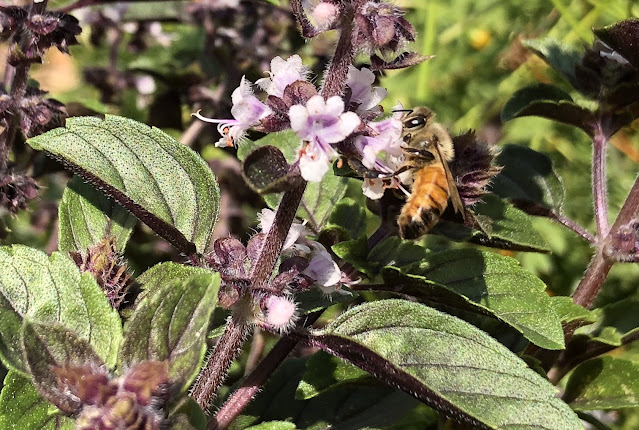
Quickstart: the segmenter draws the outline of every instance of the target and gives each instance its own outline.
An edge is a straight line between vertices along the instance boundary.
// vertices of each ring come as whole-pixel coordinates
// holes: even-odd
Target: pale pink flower
[[[374,109],[381,110],[377,107],[382,99],[387,95],[387,90],[380,87],[371,87],[375,80],[375,76],[373,72],[365,67],[359,70],[353,66],[349,66],[349,68],[346,85],[351,89],[351,93],[350,102],[357,105],[356,112],[360,113]]]
[[[338,154],[331,145],[342,141],[354,131],[362,122],[355,112],[344,112],[344,101],[338,96],[332,97],[325,101],[322,96],[316,95],[309,99],[306,105],[294,105],[289,110],[289,117],[292,128],[304,143],[299,153],[299,163],[302,177],[306,180],[316,182],[320,181],[329,168],[331,159]]]
[[[306,81],[308,73],[308,68],[302,64],[302,58],[298,55],[294,55],[285,60],[278,56],[272,59],[270,64],[272,69],[267,72],[269,77],[259,79],[255,83],[268,94],[282,98],[285,88],[292,83],[296,81]]]
[[[306,232],[306,227],[302,224],[294,220],[283,244],[282,251],[284,251],[292,247],[300,238],[305,238]],[[270,231],[275,218],[275,211],[265,208],[258,214],[259,226],[262,232],[267,233]]]
[[[241,80],[240,85],[232,94],[232,105],[231,113],[234,119],[214,119],[204,117],[198,113],[192,114],[199,119],[206,122],[219,124],[217,128],[222,137],[216,144],[217,147],[232,146],[238,142],[244,135],[248,129],[256,125],[263,119],[272,113],[271,109],[263,103],[258,100],[253,94],[250,81],[246,80],[244,75]]]

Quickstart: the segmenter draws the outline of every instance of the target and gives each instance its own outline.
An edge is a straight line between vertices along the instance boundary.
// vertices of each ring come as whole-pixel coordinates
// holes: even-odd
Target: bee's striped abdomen
[[[398,223],[401,237],[408,239],[414,239],[428,232],[437,222],[440,216],[446,208],[450,194],[446,173],[442,165],[436,164],[422,167],[415,175],[411,194],[403,208],[398,219]]]

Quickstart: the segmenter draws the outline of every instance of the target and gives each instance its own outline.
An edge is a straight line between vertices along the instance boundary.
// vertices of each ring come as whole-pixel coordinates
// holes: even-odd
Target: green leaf
[[[297,309],[299,315],[303,315],[324,309],[336,304],[343,303],[347,303],[352,301],[359,295],[347,287],[342,286],[339,293],[327,295],[317,288],[312,288],[309,290],[300,292],[295,295],[295,300],[298,304]]]
[[[575,333],[577,335],[586,335],[592,340],[604,343],[613,346],[620,346],[624,337],[637,332],[639,329],[639,297],[630,297],[594,310],[592,314],[596,320],[596,323],[586,327],[579,328]]]
[[[176,430],[189,429],[202,430],[206,430],[206,416],[195,400],[189,396],[184,396],[170,413],[169,418],[172,421],[178,421],[178,423],[174,423],[172,428]]]
[[[417,245],[413,240],[404,240],[396,236],[390,237],[377,244],[369,251],[366,237],[363,236],[358,239],[339,243],[332,246],[332,249],[338,257],[350,263],[359,271],[366,274],[370,278],[374,278],[383,267],[390,265],[397,267],[405,266],[416,262],[422,260],[428,251],[424,247]]]
[[[245,180],[250,187],[256,192],[262,194],[266,194],[285,191],[301,185],[303,181],[299,174],[295,175],[290,173],[290,166],[287,162],[282,152],[277,147],[270,145],[265,145],[257,148],[247,155],[242,165],[242,173]]]
[[[115,364],[117,351],[122,335],[121,323],[118,314],[109,304],[104,294],[93,277],[88,273],[82,274],[71,259],[62,253],[56,252],[49,257],[41,251],[20,245],[0,248],[0,329],[0,356],[5,364],[13,369],[25,372],[20,345],[20,331],[23,319],[27,318],[34,322],[47,323],[59,323],[72,331],[82,339],[87,340],[109,368]]]
[[[82,252],[100,242],[107,237],[116,237],[115,247],[120,251],[124,250],[137,219],[121,206],[109,199],[105,194],[86,183],[79,176],[74,176],[63,193],[59,208],[59,251],[75,251]]]
[[[211,273],[209,270],[172,262],[162,262],[151,267],[136,278],[136,283],[140,284],[142,288],[141,293],[137,296],[136,305],[145,297],[147,293],[152,292],[159,288],[164,288],[163,286],[168,283],[185,279],[193,275],[201,273]]]
[[[545,285],[540,279],[523,269],[515,259],[490,252],[484,252],[473,249],[457,249],[427,254],[421,262],[400,269],[389,267],[381,271],[386,283],[391,286],[402,286],[401,293],[417,296],[428,301],[435,301],[459,306],[459,298],[480,310],[487,311],[517,330],[533,343],[545,349],[557,350],[564,348],[564,338],[560,320],[551,304],[551,299],[545,291]]]
[[[366,233],[366,213],[364,208],[357,202],[353,199],[349,198],[344,198],[337,203],[331,213],[326,228],[337,227],[345,229],[349,234],[349,239],[358,238]]]
[[[506,122],[519,117],[528,116],[537,116],[572,125],[581,129],[592,136],[593,131],[592,127],[593,113],[587,109],[577,105],[567,93],[557,87],[547,84],[537,84],[530,86],[517,90],[506,103],[503,108],[501,116],[502,122]]]
[[[491,191],[501,197],[513,200],[532,202],[557,212],[561,212],[565,197],[564,189],[561,181],[554,170],[552,162],[546,155],[524,146],[516,145],[504,145],[497,159],[496,164],[503,166],[502,171],[492,180]]]
[[[603,356],[586,361],[575,368],[567,384],[563,398],[574,410],[601,410],[625,408],[636,408],[639,403],[639,364],[631,361],[609,356]]]
[[[573,47],[562,43],[556,39],[550,38],[532,39],[522,42],[523,46],[531,50],[565,78],[574,87],[578,87],[576,75],[576,66],[581,63],[582,53]]]
[[[370,277],[373,277],[375,273],[375,269],[370,265],[367,258],[368,254],[367,236],[362,236],[357,239],[338,243],[331,247],[332,251],[340,258],[352,264],[354,268]]]
[[[290,422],[284,421],[268,421],[270,422],[265,422],[257,425],[248,427],[246,430],[293,430],[297,429],[296,425]]]
[[[544,238],[533,226],[531,216],[516,208],[508,202],[503,200],[492,194],[486,194],[473,208],[483,231],[475,231],[470,241],[481,245],[505,249],[540,252],[546,252],[550,250]]]
[[[306,400],[295,399],[295,393],[305,369],[305,359],[288,359],[269,379],[263,389],[236,420],[230,425],[229,429],[238,430],[273,421],[292,421],[298,428],[307,430],[344,429],[385,428],[412,410],[419,402],[402,392],[378,383],[376,386],[354,386],[342,387]]]
[[[574,303],[570,297],[557,296],[552,298],[551,303],[555,310],[555,312],[564,324],[568,323],[579,322],[592,323],[596,321],[596,316],[594,312]]]
[[[624,58],[636,68],[639,68],[639,53],[636,51],[639,44],[639,19],[635,18],[630,18],[605,27],[593,30],[596,36]]]
[[[391,237],[386,239],[372,248],[369,253],[368,258],[369,263],[379,271],[383,267],[387,266],[402,267],[422,260],[427,255],[428,251],[423,247],[416,244],[411,240],[404,240],[398,237]]]
[[[498,342],[468,323],[420,304],[401,300],[385,300],[363,304],[348,311],[309,339],[312,344],[347,359],[385,382],[401,387],[432,407],[447,414],[466,419],[472,423],[481,423],[492,429],[583,429],[580,421],[567,405],[555,397],[556,388],[532,370],[519,358]]]
[[[322,351],[319,351],[311,356],[306,362],[306,369],[298,386],[296,391],[295,398],[299,400],[309,399],[336,388],[355,383],[369,382],[374,379],[371,375],[355,366],[336,357]]]
[[[217,216],[219,203],[219,189],[209,166],[194,152],[160,130],[125,118],[107,115],[104,120],[92,117],[79,117],[67,119],[66,128],[58,128],[28,140],[33,148],[46,151],[56,158],[61,160],[76,173],[102,190],[148,225],[158,234],[169,241],[181,251],[187,253],[195,251],[202,252],[207,248]]]
[[[81,409],[82,405],[76,396],[68,392],[66,388],[58,383],[59,379],[53,369],[67,367],[80,367],[87,366],[93,369],[99,369],[105,365],[87,341],[80,338],[73,332],[58,324],[50,325],[33,323],[25,321],[22,332],[22,344],[25,363],[37,389],[45,398],[67,414],[77,414]]]
[[[0,394],[0,428],[7,430],[71,430],[75,429],[74,420],[63,416],[58,410],[40,395],[29,378],[25,377],[14,371],[9,371],[4,380],[4,385]]]
[[[144,281],[154,287],[148,290],[144,298],[137,305],[133,314],[127,324],[119,358],[121,366],[126,368],[145,360],[169,361],[169,373],[171,380],[180,383],[182,388],[186,388],[195,376],[206,348],[205,342],[209,320],[216,305],[220,279],[218,274],[200,268],[188,267],[188,275],[177,279],[172,277],[176,272],[173,267],[165,265],[153,272],[152,276],[147,274]]]
[[[334,207],[342,198],[346,192],[349,179],[337,176],[329,170],[321,182],[309,182],[307,186],[297,213],[299,217],[308,221],[311,229],[318,233],[325,226]],[[261,146],[270,145],[280,148],[288,163],[293,163],[297,157],[297,151],[301,145],[299,138],[291,131],[272,133],[257,141],[243,143],[238,149],[238,158],[243,161],[253,149]],[[269,194],[263,196],[270,208],[275,208],[280,200],[282,194]]]

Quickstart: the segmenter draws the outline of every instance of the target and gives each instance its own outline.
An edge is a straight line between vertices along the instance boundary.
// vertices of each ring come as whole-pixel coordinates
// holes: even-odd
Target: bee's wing
[[[456,213],[460,212],[465,221],[465,210],[462,202],[455,182],[447,162],[440,152],[439,145],[435,144],[434,147],[436,148],[437,156],[443,167],[445,172],[447,181],[449,188],[450,197],[452,201],[453,207]]]

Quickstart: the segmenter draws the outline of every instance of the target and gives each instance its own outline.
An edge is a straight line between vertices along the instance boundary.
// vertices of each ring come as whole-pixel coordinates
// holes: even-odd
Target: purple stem
[[[247,377],[242,383],[240,387],[231,395],[218,411],[213,420],[209,422],[208,428],[218,430],[226,429],[248,404],[259,391],[261,387],[293,349],[297,345],[298,341],[287,337],[282,337],[274,346],[267,355]],[[323,313],[320,311],[309,315],[304,322],[305,327],[312,325],[319,317]]]
[[[592,244],[596,243],[596,239],[594,235],[593,235],[575,222],[571,219],[559,213],[552,212],[551,219],[553,219],[557,222],[568,228]]]
[[[598,252],[594,255],[587,269],[585,274],[573,295],[573,302],[587,308],[591,306],[598,293],[600,288],[616,258],[616,255],[604,255],[603,248],[604,239],[600,237],[600,244]],[[635,181],[623,206],[611,230],[613,235],[617,233],[620,228],[636,218],[639,211],[639,176]]]
[[[326,99],[335,96],[341,96],[346,82],[349,67],[352,63],[354,52],[353,41],[354,19],[354,10],[356,10],[357,4],[346,9],[343,17],[341,21],[341,30],[340,37],[331,64],[326,72],[323,87],[320,94]]]
[[[593,155],[592,184],[594,204],[594,208],[599,242],[601,243],[608,234],[610,230],[608,218],[606,168],[606,154],[608,138],[604,131],[600,120],[594,128],[593,143]]]
[[[192,391],[191,395],[203,410],[207,410],[213,402],[216,393],[223,381],[233,360],[240,351],[250,327],[249,323],[238,315],[234,315],[229,321],[224,333],[208,359],[205,367],[200,373]],[[291,225],[305,189],[306,183],[286,192],[283,196],[277,211],[274,222],[265,240],[250,274],[252,282],[251,288],[256,289],[266,285],[273,269]],[[246,295],[244,300],[252,300],[252,296]]]
[[[240,350],[248,332],[249,325],[244,321],[231,317],[227,323],[225,330],[210,356],[204,369],[200,372],[196,381],[190,394],[203,410],[207,410],[213,401],[217,390],[223,381],[233,360]]]
[[[302,32],[303,37],[307,38],[311,38],[317,35],[319,32],[313,25],[308,18],[303,8],[301,0],[291,0],[290,3],[291,9],[296,19],[300,25]]]

